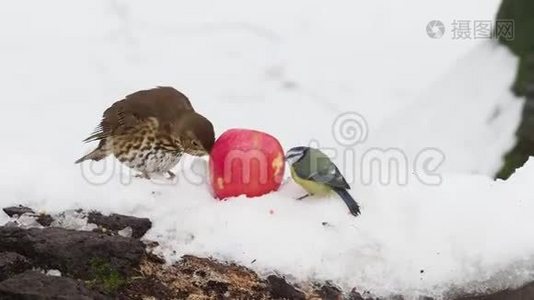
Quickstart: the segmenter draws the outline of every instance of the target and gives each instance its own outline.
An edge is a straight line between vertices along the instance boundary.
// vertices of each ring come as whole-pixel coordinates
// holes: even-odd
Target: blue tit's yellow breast
[[[323,196],[327,195],[332,191],[331,187],[328,186],[324,184],[313,181],[307,180],[299,177],[296,173],[293,167],[293,166],[290,167],[291,173],[291,175],[294,181],[304,188],[309,194],[312,194],[318,196]]]

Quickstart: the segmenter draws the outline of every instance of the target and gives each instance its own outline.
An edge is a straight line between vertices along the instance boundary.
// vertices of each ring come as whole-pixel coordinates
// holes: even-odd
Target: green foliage
[[[534,52],[534,1],[530,0],[503,0],[497,15],[497,20],[514,20],[515,26],[515,38],[511,42],[501,38],[501,42],[509,46],[519,57]]]
[[[105,260],[101,258],[95,258],[90,261],[91,272],[93,279],[90,283],[91,285],[101,289],[105,292],[111,294],[115,293],[120,288],[126,283],[126,279]]]
[[[513,89],[514,93],[519,96],[522,96],[526,94],[526,89],[528,84],[534,84],[534,53],[520,57],[520,62],[517,73],[515,83],[514,81]]]
[[[496,178],[505,180],[509,178],[515,171],[516,169],[521,167],[522,166],[526,163],[528,156],[522,155],[524,154],[516,151],[512,151],[505,156],[505,160],[504,165],[501,169],[496,176]]]
[[[534,147],[534,142],[530,142],[526,140],[520,140],[516,146],[504,157],[504,164],[503,166],[496,176],[496,178],[507,180],[515,171],[515,170],[523,166],[532,154]]]
[[[534,86],[534,0],[502,0],[497,16],[497,20],[514,20],[514,39],[508,40],[503,36],[499,36],[500,42],[508,47],[519,57],[520,61],[515,81],[513,85],[512,89],[517,96],[525,96],[527,93],[527,86]],[[516,134],[518,138],[517,144],[504,158],[504,165],[496,176],[498,178],[507,179],[514,173],[516,169],[522,167],[531,155],[534,155],[534,141],[529,133],[534,131],[534,126],[531,120],[534,120],[534,113],[531,109],[527,109],[532,105],[526,105],[524,110],[521,124],[519,129]],[[528,101],[534,101],[530,95]]]
[[[534,0],[503,0],[497,16],[498,20],[514,20],[515,36],[513,40],[507,40],[500,36],[500,42],[508,46],[521,59],[516,80],[513,87],[514,92],[518,95],[525,95],[525,87],[527,82],[534,80],[534,69],[533,65],[534,59]]]

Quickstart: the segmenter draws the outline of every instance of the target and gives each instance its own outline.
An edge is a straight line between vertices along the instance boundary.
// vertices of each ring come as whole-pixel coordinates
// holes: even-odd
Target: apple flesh
[[[211,184],[216,198],[221,199],[243,195],[250,197],[255,197],[263,195],[276,190],[279,188],[283,179],[285,169],[284,152],[278,140],[272,136],[266,133],[254,130],[242,129],[231,129],[222,134],[215,143],[211,151],[209,163]]]

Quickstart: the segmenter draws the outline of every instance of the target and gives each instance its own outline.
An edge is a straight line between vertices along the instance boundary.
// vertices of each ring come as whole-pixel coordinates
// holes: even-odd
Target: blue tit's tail
[[[346,189],[340,188],[334,188],[333,190],[341,197],[349,209],[350,213],[355,216],[358,216],[360,213],[360,208],[358,204],[352,197]]]

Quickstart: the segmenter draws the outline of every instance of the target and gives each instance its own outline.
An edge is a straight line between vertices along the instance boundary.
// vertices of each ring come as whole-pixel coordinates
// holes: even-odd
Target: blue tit
[[[304,188],[308,194],[297,199],[301,200],[309,196],[328,196],[332,191],[338,194],[346,204],[351,214],[357,217],[360,213],[360,208],[358,204],[347,191],[350,187],[334,163],[324,153],[317,149],[302,146],[290,149],[286,154],[286,160],[290,167],[291,175],[295,182]]]

